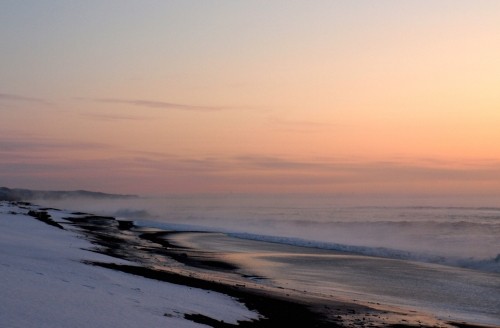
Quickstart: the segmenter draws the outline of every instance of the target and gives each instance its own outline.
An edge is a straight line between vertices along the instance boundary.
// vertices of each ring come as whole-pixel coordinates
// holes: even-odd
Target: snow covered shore
[[[86,265],[81,261],[98,261],[120,264],[133,264],[126,261],[89,251],[92,247],[91,243],[73,232],[56,228],[34,219],[27,214],[37,206],[0,202],[0,277],[1,281],[0,318],[0,328],[60,327],[202,327],[202,325],[186,319],[185,315],[199,314],[216,320],[235,324],[239,321],[258,319],[258,315],[233,298],[219,293],[144,278],[95,266]],[[47,210],[55,221],[63,221],[64,217],[76,216],[68,212],[52,210]]]

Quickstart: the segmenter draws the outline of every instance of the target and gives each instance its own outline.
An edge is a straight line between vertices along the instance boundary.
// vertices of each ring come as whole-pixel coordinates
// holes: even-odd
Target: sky
[[[500,2],[480,0],[404,1],[133,1],[129,0],[99,1],[5,0],[0,3],[0,186],[56,190],[86,189],[106,192],[150,194],[185,193],[294,193],[468,195],[493,198],[500,195]]]

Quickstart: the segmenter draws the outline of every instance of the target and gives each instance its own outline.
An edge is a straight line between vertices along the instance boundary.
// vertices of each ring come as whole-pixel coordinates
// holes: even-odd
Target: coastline
[[[118,271],[136,276],[219,293],[235,298],[249,309],[259,314],[260,318],[249,321],[238,321],[238,324],[221,321],[199,313],[185,314],[183,319],[217,328],[234,327],[271,327],[292,325],[315,327],[487,327],[468,323],[446,322],[424,314],[409,312],[399,309],[391,309],[375,304],[371,306],[352,303],[335,297],[327,298],[315,296],[311,293],[290,290],[259,282],[257,278],[242,275],[238,266],[227,261],[213,253],[204,253],[199,250],[178,245],[170,238],[191,232],[168,231],[137,226],[131,221],[118,220],[112,217],[98,216],[86,213],[72,213],[68,216],[56,209],[39,208],[28,203],[9,203],[23,208],[23,213],[28,215],[53,229],[63,229],[82,236],[93,245],[90,251],[124,261],[120,263],[98,260],[81,260],[86,265]]]

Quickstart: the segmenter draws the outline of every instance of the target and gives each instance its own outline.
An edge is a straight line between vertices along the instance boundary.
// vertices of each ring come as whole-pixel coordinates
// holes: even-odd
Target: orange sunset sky
[[[0,186],[52,190],[84,189],[120,193],[304,193],[468,195],[491,197],[500,195],[500,1],[166,1],[19,1],[0,2]]]

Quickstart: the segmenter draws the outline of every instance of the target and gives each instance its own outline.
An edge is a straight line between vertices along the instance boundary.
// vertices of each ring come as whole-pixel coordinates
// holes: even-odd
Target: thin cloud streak
[[[482,181],[491,180],[500,181],[500,162],[476,163],[464,163],[460,166],[453,162],[443,163],[434,166],[430,161],[419,162],[386,161],[382,162],[350,161],[343,160],[301,161],[277,157],[259,156],[240,156],[233,159],[234,163],[243,168],[260,172],[271,172],[277,175],[294,173],[298,176],[309,176],[313,173],[318,176],[325,176],[338,174],[347,176],[353,181],[371,181],[388,179],[404,181],[429,180],[434,181],[441,180],[464,181],[469,180]]]
[[[54,150],[82,150],[105,149],[111,147],[103,143],[81,142],[72,142],[55,139],[36,137],[25,137],[9,138],[7,137],[0,140],[0,153],[5,152],[21,153]]]
[[[139,121],[146,120],[149,118],[143,117],[133,116],[119,115],[107,114],[91,113],[87,113],[85,114],[81,114],[81,116],[89,119],[103,121]]]
[[[333,159],[329,161],[300,161],[277,157],[257,156],[216,157],[186,158],[168,155],[163,158],[156,156],[149,156],[145,155],[127,159],[122,159],[120,163],[126,163],[130,167],[148,170],[156,175],[165,175],[182,173],[206,176],[219,176],[222,181],[230,177],[236,179],[248,176],[256,178],[261,177],[267,180],[278,179],[286,182],[301,181],[305,183],[315,184],[330,181],[353,183],[393,181],[397,182],[434,181],[500,181],[500,162],[472,165],[468,164],[458,167],[453,163],[437,166],[428,163],[392,162],[379,162],[349,161]]]
[[[23,96],[13,94],[1,93],[0,94],[0,101],[9,101],[24,102],[28,102],[42,104],[46,105],[50,104],[46,100],[39,98]]]
[[[33,180],[51,178],[55,184],[62,184],[77,177],[87,185],[98,188],[104,177],[110,184],[119,183],[129,192],[152,192],[168,188],[168,192],[223,192],[228,191],[249,192],[261,189],[278,192],[283,191],[360,191],[373,192],[379,190],[391,192],[404,192],[443,188],[451,192],[460,190],[467,191],[479,183],[489,190],[497,190],[500,185],[500,162],[490,161],[471,163],[472,162],[435,161],[430,159],[394,160],[379,162],[342,158],[300,159],[281,156],[252,155],[218,156],[196,156],[188,157],[169,154],[130,151],[112,152],[102,152],[94,158],[68,156],[68,151],[80,152],[106,147],[106,145],[87,143],[73,143],[46,139],[21,138],[0,141],[0,179],[13,182],[24,176],[31,176]],[[144,190],[135,190],[138,181]]]
[[[125,99],[103,98],[98,98],[93,100],[97,102],[107,103],[124,104],[142,107],[165,109],[183,110],[190,111],[204,111],[208,112],[217,111],[228,109],[224,107],[204,106],[184,104],[175,103],[159,101],[148,100],[132,99]]]

